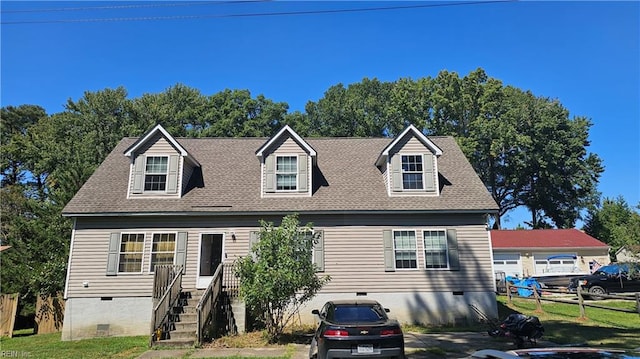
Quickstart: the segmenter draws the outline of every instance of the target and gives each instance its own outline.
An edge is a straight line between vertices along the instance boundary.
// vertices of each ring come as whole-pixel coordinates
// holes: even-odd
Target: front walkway
[[[408,359],[464,358],[478,350],[485,349],[510,350],[515,348],[514,344],[503,338],[492,338],[487,333],[465,332],[454,332],[427,334],[409,332],[405,334],[405,349]],[[196,349],[164,350],[150,350],[142,354],[138,359],[183,358],[224,358],[259,357],[301,359],[308,359],[309,345],[297,344],[286,346],[267,348],[218,348]],[[552,346],[555,344],[539,339],[537,347],[544,347]]]

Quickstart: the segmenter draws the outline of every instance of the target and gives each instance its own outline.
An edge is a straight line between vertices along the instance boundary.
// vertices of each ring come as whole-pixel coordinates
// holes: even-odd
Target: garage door
[[[535,274],[556,273],[571,273],[576,272],[577,266],[576,257],[576,253],[542,253],[538,254],[534,254],[535,266]]]
[[[495,272],[504,272],[506,276],[515,276],[522,277],[522,268],[519,253],[494,253],[494,258],[493,263]]]

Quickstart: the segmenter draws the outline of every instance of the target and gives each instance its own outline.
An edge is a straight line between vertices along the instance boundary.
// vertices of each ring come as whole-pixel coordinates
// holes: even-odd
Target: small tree
[[[265,324],[269,341],[273,342],[277,341],[287,326],[299,311],[300,307],[314,297],[321,288],[330,280],[329,276],[319,277],[316,273],[316,268],[312,261],[313,247],[317,242],[311,223],[300,227],[297,215],[293,214],[284,217],[280,226],[276,227],[272,222],[260,221],[261,229],[259,235],[259,241],[253,245],[248,256],[239,258],[236,262],[236,273],[240,279],[240,292],[246,304],[254,313],[258,313]]]

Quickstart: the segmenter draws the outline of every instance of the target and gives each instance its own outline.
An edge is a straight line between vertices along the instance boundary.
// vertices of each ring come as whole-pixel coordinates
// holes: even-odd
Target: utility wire
[[[163,16],[107,18],[81,19],[41,20],[7,21],[0,22],[0,24],[5,25],[36,24],[64,23],[114,22],[137,21],[183,20],[192,19],[229,18],[256,17],[277,16],[292,16],[301,15],[324,14],[366,12],[396,10],[442,7],[477,5],[512,2],[519,0],[491,0],[489,1],[480,1],[458,2],[438,4],[402,5],[379,7],[374,7],[351,9],[305,10],[307,11],[291,11],[262,13],[228,14],[190,15]]]
[[[9,10],[1,10],[0,13],[4,14],[23,13],[35,13],[54,12],[77,11],[107,10],[124,9],[149,8],[174,7],[183,7],[207,5],[217,5],[249,3],[271,1],[269,0],[234,0],[230,1],[208,1],[188,2],[166,3],[144,4],[140,3],[124,5],[95,6],[77,7],[65,7],[57,8],[35,9]]]

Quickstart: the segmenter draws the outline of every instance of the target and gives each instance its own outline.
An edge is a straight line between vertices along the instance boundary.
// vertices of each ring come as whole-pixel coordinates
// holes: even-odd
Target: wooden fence
[[[65,301],[59,293],[56,297],[50,296],[39,295],[36,303],[35,326],[34,332],[37,334],[42,334],[58,332],[62,330],[65,306]]]
[[[13,331],[17,310],[19,293],[14,294],[0,294],[0,336],[7,336],[11,338],[13,334]]]
[[[617,308],[591,302],[586,302],[584,297],[589,295],[587,291],[584,295],[582,287],[578,287],[576,294],[578,299],[577,301],[560,298],[548,297],[543,297],[540,293],[540,288],[521,286],[510,284],[507,280],[506,285],[506,294],[508,299],[508,303],[511,304],[513,293],[513,289],[527,289],[532,291],[533,295],[532,297],[519,297],[525,299],[535,300],[536,304],[536,311],[543,312],[542,305],[542,301],[554,302],[574,305],[578,305],[580,309],[580,319],[586,319],[586,307],[596,308],[614,311],[630,313],[638,313],[640,316],[640,293],[632,293],[628,295],[612,295],[598,294],[598,297],[605,299],[614,299],[626,301],[635,301],[635,309]],[[571,293],[566,290],[544,289],[544,292],[560,294],[566,294]]]

